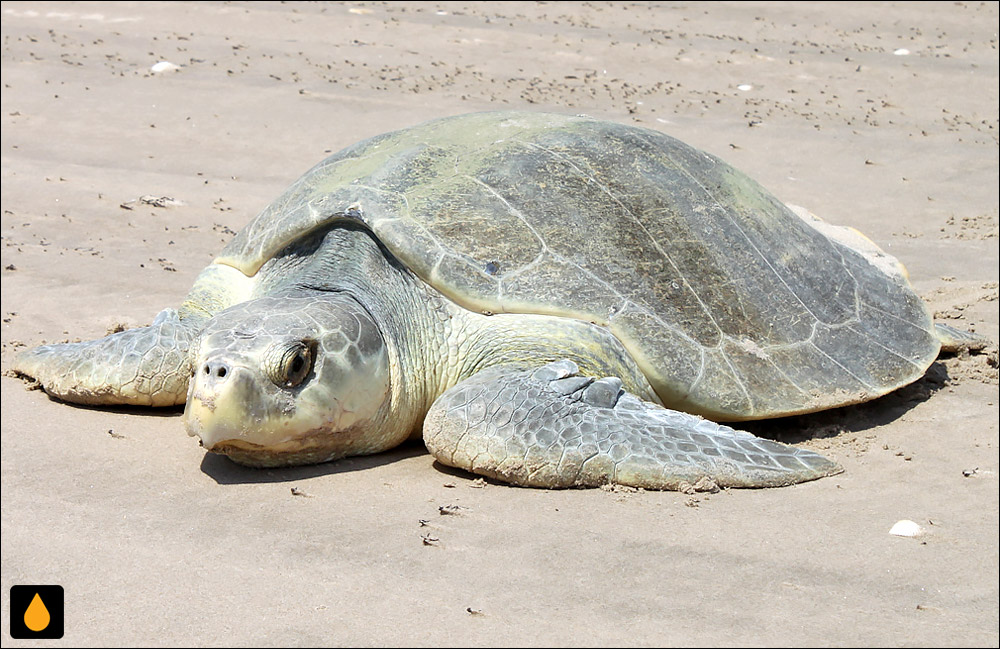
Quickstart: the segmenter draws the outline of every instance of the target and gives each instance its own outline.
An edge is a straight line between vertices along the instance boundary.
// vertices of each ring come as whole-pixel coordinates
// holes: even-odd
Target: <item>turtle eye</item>
[[[309,345],[304,342],[297,342],[290,345],[283,350],[279,362],[275,364],[269,374],[272,381],[281,388],[294,388],[301,384],[309,374],[312,369],[313,359],[313,351]]]

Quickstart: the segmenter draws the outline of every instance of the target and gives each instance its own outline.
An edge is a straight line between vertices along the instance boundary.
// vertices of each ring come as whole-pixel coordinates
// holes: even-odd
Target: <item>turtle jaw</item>
[[[202,442],[209,452],[227,456],[231,460],[242,465],[255,468],[269,468],[315,464],[338,459],[346,456],[360,454],[356,451],[348,451],[343,448],[345,439],[358,437],[355,431],[343,431],[339,433],[332,433],[328,431],[314,431],[289,440],[267,445],[258,444],[235,438],[224,439],[213,444],[210,448]]]
[[[307,464],[321,462],[345,455],[342,448],[351,436],[349,419],[335,403],[326,412],[324,417],[318,417],[307,408],[299,408],[293,395],[263,388],[248,369],[231,369],[231,379],[221,386],[206,385],[204,381],[193,380],[184,416],[185,425],[190,436],[199,438],[202,446],[209,452],[226,455],[240,464],[261,467]]]
[[[224,444],[237,443],[259,448],[291,444],[297,436],[295,429],[295,401],[273,390],[262,389],[261,381],[249,368],[230,365],[227,369],[228,376],[224,382],[214,380],[213,376],[196,374],[191,383],[184,415],[184,422],[190,436],[199,438],[203,447],[215,453]]]
[[[189,435],[200,439],[201,445],[209,452],[228,456],[233,461],[246,466],[267,468],[321,463],[348,456],[378,452],[399,442],[385,439],[363,421],[356,420],[354,414],[329,401],[324,417],[309,416],[308,408],[297,409],[307,411],[298,416],[286,413],[248,412],[246,405],[253,402],[231,395],[208,394],[193,389],[185,410],[184,420]]]

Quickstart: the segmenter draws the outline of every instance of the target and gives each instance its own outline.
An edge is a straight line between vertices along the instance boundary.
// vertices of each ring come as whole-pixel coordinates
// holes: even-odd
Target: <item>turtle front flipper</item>
[[[65,401],[89,405],[105,405],[120,404],[154,406],[184,404],[190,377],[190,363],[188,351],[203,323],[201,317],[181,320],[174,309],[166,309],[159,314],[151,325],[119,332],[94,341],[46,345],[23,351],[16,356],[13,366],[14,372],[37,379],[47,393]]]
[[[501,367],[486,369],[445,392],[432,406],[424,422],[424,441],[440,462],[517,485],[552,488],[598,486],[609,483],[654,489],[679,489],[707,478],[720,487],[776,487],[807,481],[842,472],[842,467],[818,454],[761,438],[692,415],[665,409],[621,390],[621,382],[614,377],[597,380],[579,375],[577,366],[570,361],[558,361],[531,372]]]

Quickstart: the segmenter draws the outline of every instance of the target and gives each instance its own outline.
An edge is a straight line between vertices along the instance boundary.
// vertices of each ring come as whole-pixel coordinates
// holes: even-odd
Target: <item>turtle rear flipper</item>
[[[46,345],[27,350],[16,356],[12,371],[38,380],[47,393],[65,401],[89,405],[110,405],[119,404],[153,406],[167,406],[185,403],[190,375],[189,347],[199,333],[202,322],[200,318],[179,319],[176,310],[166,309],[159,314],[151,325],[112,334],[103,338],[87,342]]]
[[[721,487],[773,487],[807,481],[842,472],[841,466],[813,452],[767,440],[688,414],[662,408],[621,390],[621,382],[614,378],[596,380],[578,375],[575,363],[560,360],[532,372],[500,367],[485,370],[445,392],[432,406],[424,422],[424,441],[440,462],[521,486],[560,487],[598,486],[609,483],[653,489],[680,489],[706,478]]]
[[[978,352],[994,345],[990,339],[972,332],[962,330],[940,322],[935,322],[935,332],[941,343],[941,351],[945,353],[957,353],[963,350]]]

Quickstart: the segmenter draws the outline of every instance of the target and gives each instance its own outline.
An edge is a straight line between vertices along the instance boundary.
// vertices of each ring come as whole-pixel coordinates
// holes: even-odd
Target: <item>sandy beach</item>
[[[301,468],[253,471],[203,451],[182,426],[181,409],[87,408],[60,403],[9,373],[14,354],[28,345],[99,337],[117,327],[147,325],[162,308],[178,306],[197,275],[246,223],[314,163],[364,138],[449,114],[514,109],[579,113],[659,130],[727,160],[786,202],[803,206],[830,222],[858,228],[907,267],[912,284],[940,320],[998,341],[998,3],[550,3],[2,2],[2,173],[2,630],[4,647],[58,644],[10,638],[10,587],[56,583],[65,589],[65,643],[83,646],[392,646],[998,646],[998,379],[996,353],[941,358],[920,381],[878,400],[824,413],[753,424],[752,432],[819,451],[843,465],[843,474],[787,488],[691,494],[604,489],[555,491],[510,487],[440,466],[418,442],[378,455]],[[905,518],[921,526],[917,537],[894,537],[888,530]]]

